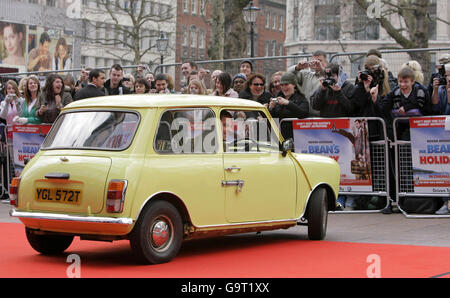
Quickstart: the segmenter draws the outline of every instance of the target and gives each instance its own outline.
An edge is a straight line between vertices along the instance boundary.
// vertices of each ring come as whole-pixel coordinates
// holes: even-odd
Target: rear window
[[[111,111],[84,111],[82,112],[74,112],[61,115],[54,124],[49,134],[42,145],[42,149],[91,149],[114,150],[124,150],[131,144],[139,122],[139,115],[133,112]]]

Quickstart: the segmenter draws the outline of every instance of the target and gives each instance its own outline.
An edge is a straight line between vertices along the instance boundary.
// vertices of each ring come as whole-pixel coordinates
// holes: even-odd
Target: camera
[[[325,87],[329,87],[334,86],[337,82],[332,76],[330,72],[326,72],[325,75],[325,77],[323,81],[322,80],[322,85]]]
[[[363,70],[360,74],[360,79],[363,81],[367,81],[369,76],[372,76],[373,80],[371,86],[373,87],[377,85],[381,84],[384,79],[385,78],[384,73],[380,65],[375,65],[372,70],[367,68]]]
[[[278,98],[272,98],[270,99],[271,101],[272,102],[278,103]]]
[[[438,75],[439,81],[439,86],[443,85],[443,86],[447,85],[446,73],[445,69],[445,65],[443,64],[439,66],[438,71],[439,77]]]

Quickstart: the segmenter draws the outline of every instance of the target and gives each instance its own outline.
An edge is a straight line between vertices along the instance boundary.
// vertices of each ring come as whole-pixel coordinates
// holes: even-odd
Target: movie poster
[[[339,164],[341,169],[340,192],[372,192],[372,182],[370,152],[368,129],[367,120],[358,118],[350,118],[346,119],[311,119],[297,120],[293,121],[293,133],[296,153],[301,153],[325,155],[336,160]]]
[[[21,24],[12,23],[6,22],[0,22],[0,63],[1,67],[16,69],[20,72],[26,72],[26,45],[27,29],[25,25]]]
[[[13,142],[14,164],[14,173],[15,177],[19,177],[24,167],[24,159],[30,159],[35,156],[40,149],[41,145],[50,129],[51,125],[13,125]]]
[[[413,172],[414,188],[414,193],[443,194],[450,194],[450,116],[445,117],[434,117],[410,118],[411,148]]]
[[[18,70],[20,72],[50,71],[67,70],[72,69],[73,45],[74,40],[73,36],[73,32],[57,29],[47,28],[0,21],[0,66],[4,68],[11,68],[14,72]]]
[[[44,29],[43,27],[29,26],[28,41],[29,44],[28,49],[28,71],[33,72],[31,71],[67,70],[72,69],[73,39],[73,34],[57,29]]]

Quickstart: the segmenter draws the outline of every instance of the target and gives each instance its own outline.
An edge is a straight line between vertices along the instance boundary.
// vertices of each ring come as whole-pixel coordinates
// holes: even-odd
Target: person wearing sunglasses
[[[239,98],[247,99],[259,102],[259,103],[264,104],[269,103],[272,96],[269,92],[265,90],[265,85],[266,81],[264,75],[256,73],[249,76],[245,85],[243,89],[239,94]]]

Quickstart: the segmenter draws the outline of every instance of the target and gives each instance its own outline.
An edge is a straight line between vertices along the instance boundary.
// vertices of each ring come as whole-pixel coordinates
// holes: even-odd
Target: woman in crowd
[[[5,99],[1,102],[0,107],[0,118],[6,120],[6,124],[9,125],[15,124],[13,120],[17,118],[22,116],[22,107],[24,100],[21,96],[16,82],[12,80],[8,80],[5,86]]]
[[[135,93],[138,94],[145,94],[150,92],[150,87],[147,80],[145,78],[139,77],[138,77],[135,82],[134,87]]]
[[[22,118],[15,121],[19,121],[25,124],[40,124],[41,120],[36,116],[36,111],[38,108],[38,99],[40,92],[40,83],[38,77],[34,75],[30,75],[32,76],[27,77],[26,81],[24,85],[24,96],[25,98],[22,109]]]
[[[268,108],[273,118],[278,118],[280,121],[286,118],[305,118],[309,116],[309,105],[303,93],[301,92],[295,75],[291,73],[285,73],[280,80],[281,91],[278,97],[272,99],[268,105]],[[285,139],[293,137],[292,128],[292,121],[288,121],[281,124],[281,132]]]
[[[53,59],[53,70],[67,70],[71,68],[72,66],[72,61],[69,54],[69,49],[66,41],[65,38],[61,37],[58,41],[55,48],[55,53]]]
[[[229,73],[223,72],[217,76],[216,81],[216,89],[212,94],[212,95],[219,96],[237,98],[239,97],[239,94],[231,88],[232,80],[231,76]]]
[[[265,78],[262,74],[256,73],[249,76],[245,86],[243,90],[239,94],[239,98],[247,99],[256,101],[263,104],[269,103],[269,102],[272,97],[270,93],[265,90],[265,86],[266,82]]]
[[[134,89],[135,79],[133,75],[131,74],[124,74],[123,76],[122,83],[124,86],[128,88],[131,92],[132,93],[134,93]]]
[[[1,62],[4,64],[25,66],[24,48],[25,26],[23,25],[7,23],[3,26],[2,30],[3,42],[5,49],[7,53],[7,57]]]
[[[191,80],[188,86],[187,90],[188,94],[206,95],[207,93],[206,89],[204,85],[200,80],[194,79],[195,80]]]
[[[70,93],[64,92],[64,84],[63,80],[61,76],[51,74],[53,75],[48,76],[43,92],[39,95],[38,102],[38,106],[39,108],[36,112],[36,116],[40,118],[43,123],[53,123],[56,119],[60,112],[62,107],[63,107],[73,101]]]

